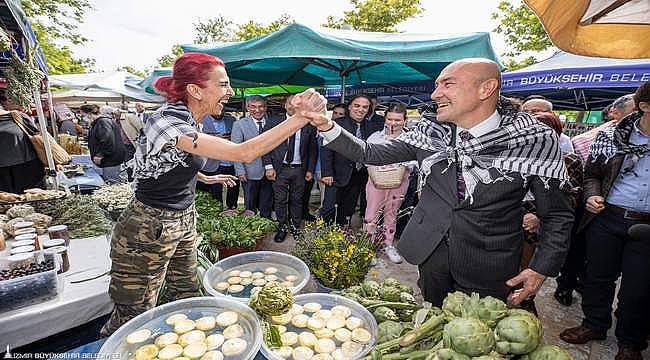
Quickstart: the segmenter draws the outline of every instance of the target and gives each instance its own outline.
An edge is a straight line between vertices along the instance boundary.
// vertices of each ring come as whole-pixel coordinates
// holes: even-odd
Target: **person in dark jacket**
[[[126,150],[122,139],[122,135],[112,115],[116,110],[109,106],[103,106],[100,111],[96,105],[84,105],[81,109],[92,121],[88,136],[88,144],[92,160],[98,167],[102,169],[102,178],[108,182],[115,182],[119,181],[120,166],[124,162],[126,154]]]
[[[15,193],[20,194],[26,189],[43,186],[44,170],[44,166],[37,156],[31,143],[28,137],[22,129],[17,125],[10,112],[0,109],[0,152],[3,156],[0,156],[0,191]],[[37,132],[39,131],[31,125],[31,121],[25,119],[23,121],[30,131]]]

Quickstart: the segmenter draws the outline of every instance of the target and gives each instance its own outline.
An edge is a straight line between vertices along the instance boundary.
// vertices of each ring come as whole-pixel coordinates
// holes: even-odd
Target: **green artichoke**
[[[572,360],[574,359],[568,352],[561,348],[554,345],[541,345],[532,352],[523,356],[521,359],[524,360]]]
[[[415,312],[415,310],[409,309],[401,309],[396,312],[398,317],[399,317],[400,321],[405,322],[409,322],[413,321],[413,316]]]
[[[472,360],[506,360],[502,355],[494,351],[487,355],[483,355],[478,357],[473,357]]]
[[[499,321],[507,316],[508,312],[506,304],[502,301],[493,297],[487,296],[487,297],[480,299],[478,306],[476,310],[479,318],[486,323],[489,327],[494,328]]]
[[[456,318],[444,326],[443,337],[443,341],[445,348],[449,348],[459,353],[470,356],[479,356],[489,354],[493,349],[495,345],[494,335],[491,329],[484,323],[478,319],[470,318]]]
[[[381,343],[399,338],[404,328],[400,323],[395,321],[388,320],[378,324],[377,331],[377,343]]]
[[[249,304],[251,308],[255,309],[257,313],[265,317],[282,315],[288,312],[292,307],[294,303],[294,298],[293,294],[289,288],[276,282],[269,282],[261,290],[252,296]]]
[[[382,286],[398,287],[396,288],[398,288],[402,286],[402,285],[398,280],[388,277],[390,278],[387,278],[383,281]]]
[[[416,302],[415,297],[411,294],[407,292],[402,291],[401,293],[400,291],[399,302],[405,303],[416,304]]]
[[[501,320],[497,325],[495,329],[496,349],[499,353],[506,355],[521,355],[526,354],[536,349],[542,340],[543,336],[543,331],[541,323],[536,317],[531,315],[518,314],[509,316]]]
[[[399,302],[400,300],[400,296],[401,292],[399,288],[394,287],[390,286],[380,286],[378,290],[379,298],[382,300],[390,302]]]
[[[388,307],[384,306],[378,306],[373,312],[373,314],[378,323],[381,322],[388,321],[386,320],[398,321],[400,320],[396,313],[395,314],[394,310]]]
[[[345,293],[348,294],[352,293],[360,296],[363,296],[363,290],[361,286],[359,285],[355,285],[345,289]]]
[[[364,281],[361,285],[363,292],[364,297],[366,298],[373,299],[377,299],[379,296],[379,290],[380,286],[377,282],[370,280],[366,280],[368,281]]]
[[[446,360],[471,360],[471,357],[457,352],[452,349],[444,348],[446,349],[439,349],[436,353],[436,357],[433,359]]]
[[[459,317],[462,316],[463,308],[464,303],[469,300],[469,296],[461,292],[457,291],[453,293],[449,293],[443,301],[442,309],[446,310]]]
[[[343,295],[344,296],[359,303],[361,303],[364,299],[361,295],[354,293],[352,293],[344,292]]]

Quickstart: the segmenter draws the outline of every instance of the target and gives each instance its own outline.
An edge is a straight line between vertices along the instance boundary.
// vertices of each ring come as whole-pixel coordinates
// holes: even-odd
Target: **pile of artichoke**
[[[264,317],[278,316],[286,313],[291,309],[294,304],[294,297],[291,289],[286,286],[276,282],[269,282],[258,292],[251,296],[249,306],[255,310],[260,315]]]
[[[402,291],[396,292],[400,288],[391,279],[387,283],[379,284],[375,282],[365,283],[358,287],[343,292],[344,295],[358,301],[374,314],[379,323],[377,333],[377,346],[365,360],[387,359],[462,360],[498,360],[513,359],[534,360],[572,360],[571,354],[556,346],[543,344],[543,330],[540,320],[534,315],[521,309],[508,309],[503,301],[489,296],[483,298],[474,293],[470,296],[461,292],[450,293],[444,300],[441,309],[425,303],[422,307],[408,301],[401,302]],[[412,306],[409,310],[412,315],[410,321],[399,316],[399,312],[408,304]],[[374,299],[365,296],[377,296]]]

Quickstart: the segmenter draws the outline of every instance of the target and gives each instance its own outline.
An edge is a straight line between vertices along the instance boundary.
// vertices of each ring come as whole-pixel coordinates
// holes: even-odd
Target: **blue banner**
[[[362,85],[346,87],[345,92],[346,98],[359,94],[373,95],[379,97],[392,97],[397,96],[420,95],[424,94],[429,95],[434,91],[434,80],[428,80],[427,81],[423,81],[404,83],[382,84]],[[341,94],[341,88],[340,87],[327,87],[325,90],[325,96],[328,98],[340,98]]]
[[[637,87],[650,80],[650,62],[643,64],[637,64],[622,66],[554,69],[528,72],[524,71],[508,73],[503,74],[502,92],[506,93],[524,91],[551,89],[601,88],[632,87]]]

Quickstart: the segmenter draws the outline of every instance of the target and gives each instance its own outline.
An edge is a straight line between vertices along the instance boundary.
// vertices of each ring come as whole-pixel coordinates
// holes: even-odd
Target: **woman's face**
[[[385,128],[389,134],[393,133],[398,134],[401,132],[405,125],[406,120],[404,114],[395,112],[387,112],[385,116]]]
[[[208,110],[209,114],[217,116],[221,114],[225,105],[234,94],[229,82],[229,78],[224,67],[220,66],[215,68],[210,72],[208,81],[206,82],[205,87],[201,89],[203,95],[201,101]]]

